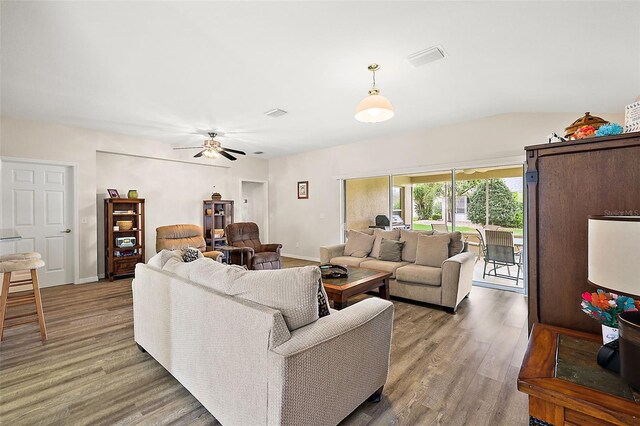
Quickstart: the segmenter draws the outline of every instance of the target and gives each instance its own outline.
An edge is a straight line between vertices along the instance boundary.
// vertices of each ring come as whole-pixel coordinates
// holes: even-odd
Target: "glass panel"
[[[468,242],[469,250],[476,252],[480,259],[476,264],[474,271],[474,281],[487,283],[493,285],[524,288],[524,261],[525,257],[523,239],[524,211],[523,198],[523,165],[506,166],[456,170],[456,203],[455,216],[456,230],[462,232],[464,240]]]
[[[405,224],[416,230],[428,230],[435,229],[443,231],[453,229],[452,219],[453,214],[451,183],[452,171],[440,171],[438,172],[418,173],[405,175],[393,176],[393,187],[403,188],[402,195],[404,197],[402,218]]]
[[[601,345],[595,342],[579,339],[561,334],[558,338],[558,348],[556,370],[556,377],[560,379],[627,399],[634,400],[633,394],[629,386],[621,377],[621,376],[599,366],[596,362],[596,356]]]
[[[376,226],[390,226],[389,209],[389,196],[390,192],[388,175],[380,177],[349,179],[345,180],[345,221],[346,227],[345,231],[352,230],[361,230]],[[378,217],[378,223],[381,225],[376,225],[376,217]]]

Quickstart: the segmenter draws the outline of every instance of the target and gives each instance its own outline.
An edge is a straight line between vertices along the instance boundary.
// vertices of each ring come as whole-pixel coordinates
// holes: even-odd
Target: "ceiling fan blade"
[[[176,147],[172,148],[175,150],[190,149],[199,149],[203,147],[201,146],[197,146],[199,147]]]
[[[221,149],[225,151],[242,155],[246,155],[246,153],[242,151],[237,150],[229,148],[221,147]]]
[[[205,150],[207,149],[203,150],[195,155],[194,154],[194,158],[198,158],[202,156],[207,150]]]
[[[237,159],[237,158],[229,154],[221,149],[217,151],[219,152],[218,153],[228,159],[232,161],[236,161]]]

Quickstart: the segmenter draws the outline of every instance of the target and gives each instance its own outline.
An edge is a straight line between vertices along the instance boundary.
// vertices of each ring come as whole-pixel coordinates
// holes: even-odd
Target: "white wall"
[[[115,186],[123,193],[132,188],[139,189],[141,196],[145,196],[152,206],[157,206],[158,194],[151,189],[145,193],[154,181],[166,183],[169,178],[169,170],[177,174],[176,178],[188,181],[192,173],[206,181],[198,183],[192,197],[195,211],[199,213],[199,204],[212,190],[213,185],[227,199],[239,199],[240,179],[266,180],[268,175],[268,161],[245,156],[232,163],[224,159],[212,160],[194,160],[190,151],[174,151],[167,144],[110,133],[6,117],[1,117],[0,122],[0,156],[28,159],[47,160],[75,163],[78,168],[77,206],[79,222],[79,255],[80,283],[96,280],[98,265],[98,231],[103,232],[97,221],[97,194],[105,194],[104,182],[112,182],[101,170],[98,182],[98,166],[103,167],[109,161],[103,152],[120,153],[139,157],[123,157],[128,165],[137,165],[139,170],[151,170],[146,176],[134,174],[120,176],[113,174]],[[173,202],[174,198],[184,201],[185,193],[190,193],[186,186],[174,184],[163,187],[167,191],[162,194],[162,209],[171,210],[166,216],[153,219],[160,221],[184,217],[183,223],[192,222],[194,217]],[[165,161],[158,163],[145,157],[186,161],[193,164],[171,165]],[[156,233],[148,221],[147,237]],[[215,164],[222,167],[205,166],[201,164]],[[209,173],[202,173],[202,168],[208,169]]]
[[[524,146],[545,143],[547,134],[554,132],[564,135],[564,128],[585,113],[515,113],[499,115],[437,128],[397,135],[396,137],[370,140],[269,160],[269,178],[271,241],[283,243],[283,252],[303,258],[318,259],[320,246],[338,243],[340,239],[340,178],[376,176],[388,174],[447,169],[453,167],[473,167],[524,162]],[[296,196],[296,181],[309,180],[309,199],[299,201]],[[620,123],[624,121],[623,114],[602,114],[593,112],[605,119]]]

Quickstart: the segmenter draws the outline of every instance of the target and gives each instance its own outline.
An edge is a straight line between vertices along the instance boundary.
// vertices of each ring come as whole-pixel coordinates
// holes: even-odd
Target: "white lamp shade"
[[[613,291],[636,296],[640,295],[640,216],[590,216],[588,220],[588,281],[594,285]]]
[[[374,123],[388,120],[394,116],[393,106],[387,98],[381,95],[372,94],[374,95],[369,95],[360,102],[357,106],[355,116],[356,120],[367,123]]]

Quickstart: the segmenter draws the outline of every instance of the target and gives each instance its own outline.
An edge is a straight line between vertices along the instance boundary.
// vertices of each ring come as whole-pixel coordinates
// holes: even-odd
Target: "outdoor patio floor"
[[[516,283],[515,279],[517,272],[517,266],[509,267],[510,275],[514,277],[513,280],[487,275],[483,278],[484,259],[479,258],[476,263],[474,268],[473,281],[476,282],[482,282],[490,284],[522,289],[524,288],[524,271],[521,269],[520,278]],[[506,267],[503,267],[498,270],[498,274],[508,275]],[[493,265],[487,266],[487,272],[491,269]]]

